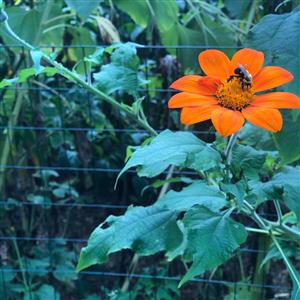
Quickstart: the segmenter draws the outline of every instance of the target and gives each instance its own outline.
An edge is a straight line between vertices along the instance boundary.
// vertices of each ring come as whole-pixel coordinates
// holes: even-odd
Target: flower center
[[[241,111],[244,108],[249,105],[252,100],[254,95],[254,91],[252,87],[244,85],[243,87],[240,78],[235,77],[229,80],[222,81],[217,90],[215,95],[220,105],[229,109]]]

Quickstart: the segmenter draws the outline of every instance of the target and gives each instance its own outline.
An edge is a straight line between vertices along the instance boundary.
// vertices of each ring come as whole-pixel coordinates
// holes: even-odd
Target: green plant
[[[212,144],[206,144],[190,133],[173,133],[167,130],[146,142],[143,146],[135,148],[133,153],[128,151],[130,157],[125,168],[136,167],[140,176],[152,177],[162,174],[171,165],[175,165],[177,170],[194,169],[199,177],[188,180],[178,177],[175,182],[193,183],[178,192],[170,191],[151,206],[130,208],[124,216],[111,217],[106,220],[107,227],[98,227],[91,236],[88,246],[82,251],[78,269],[106,261],[108,254],[124,249],[131,248],[141,255],[148,255],[165,249],[169,260],[181,255],[186,263],[193,262],[190,269],[182,282],[208,269],[216,268],[234,254],[240,258],[240,254],[234,251],[246,240],[246,231],[261,234],[272,240],[276,249],[276,255],[270,255],[266,258],[282,256],[291,274],[296,290],[299,285],[299,279],[289,257],[298,257],[297,251],[289,251],[286,255],[282,245],[288,249],[297,249],[299,240],[298,227],[297,179],[299,168],[292,165],[285,168],[284,163],[296,163],[298,158],[297,143],[291,143],[292,147],[285,148],[282,144],[286,143],[287,134],[282,138],[274,136],[281,155],[274,153],[275,147],[269,136],[251,127],[245,127],[239,134],[239,143],[234,145],[234,138],[229,141],[227,155],[223,155],[227,143],[221,138]],[[150,125],[142,107],[143,99],[138,96],[137,90],[146,83],[142,76],[136,76],[139,69],[139,63],[133,43],[100,48],[95,55],[91,54],[85,58],[91,68],[99,68],[94,73],[93,85],[89,78],[85,81],[81,76],[80,62],[74,66],[76,70],[71,71],[55,61],[52,55],[36,49],[22,40],[21,44],[30,48],[33,67],[22,71],[13,79],[6,79],[1,82],[2,87],[25,81],[33,75],[53,77],[57,73],[82,86],[114,107],[122,116],[126,115],[152,135],[157,135]],[[78,197],[68,182],[58,182],[50,180],[49,185],[36,191],[32,201],[38,201],[40,193],[48,193],[64,201],[69,192]],[[274,58],[274,62],[288,68],[298,77],[296,69],[285,64],[296,59],[294,53],[289,57],[278,53],[282,43],[277,43],[284,33],[274,32],[274,52],[279,56]],[[265,35],[264,30],[270,27],[266,18],[252,32],[253,36],[247,41],[252,47],[264,45],[261,40]],[[78,113],[84,117],[88,124],[89,119],[78,103],[65,104],[63,97],[61,101],[66,108],[70,123],[77,121]],[[274,207],[278,215],[278,221],[269,220],[257,212],[273,199]],[[67,141],[72,142],[70,137],[58,134],[51,138],[52,147],[57,148]],[[293,27],[298,11],[296,10],[288,16],[279,16],[284,20],[282,26]],[[291,134],[290,140],[295,140],[293,125],[298,126],[297,113],[288,120],[293,124],[283,129]],[[74,149],[65,150],[67,163],[76,165]],[[123,103],[114,97],[117,91],[127,95]],[[192,20],[196,17],[197,7],[191,2]],[[164,28],[164,24],[157,24],[161,35],[170,28]],[[244,226],[250,219],[254,220],[258,226]],[[297,93],[298,86],[287,87]],[[113,241],[113,233],[117,235],[118,244]],[[54,67],[44,67],[43,60]],[[102,64],[108,56],[110,63]],[[106,122],[105,118],[100,112],[98,116]],[[6,27],[12,36],[20,39]],[[174,171],[173,166],[169,174],[171,178]],[[211,35],[206,26],[206,36]],[[118,80],[110,82],[111,76]],[[228,165],[232,150],[232,161]],[[201,261],[201,255],[208,259]],[[245,282],[248,276],[241,276]],[[198,5],[206,5],[201,0]],[[219,17],[224,17],[218,9]],[[296,40],[295,36],[291,35],[292,41]],[[224,242],[221,246],[217,238]],[[243,274],[243,261],[240,259]],[[228,163],[227,170],[222,167]],[[8,124],[13,124],[17,121],[13,120]],[[176,22],[176,27],[183,25]],[[168,179],[166,185],[173,181]],[[267,44],[265,51],[270,50]],[[198,192],[203,190],[203,196]],[[236,212],[242,218],[236,217]],[[274,246],[270,253],[274,253]]]

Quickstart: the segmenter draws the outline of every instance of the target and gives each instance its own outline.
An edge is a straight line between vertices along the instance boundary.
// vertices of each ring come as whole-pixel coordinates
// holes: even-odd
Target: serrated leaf
[[[133,167],[139,167],[138,172],[139,176],[153,177],[165,171],[169,165],[173,164],[179,167],[187,167],[195,169],[195,170],[204,171],[217,166],[221,162],[221,157],[218,152],[191,133],[187,132],[176,132],[174,133],[169,130],[165,130],[152,140],[150,144],[139,148],[134,152],[129,160],[118,176],[118,178],[129,169]]]
[[[129,42],[125,44],[120,44],[118,48],[112,53],[111,58],[111,63],[102,66],[100,72],[94,74],[95,83],[98,88],[108,94],[110,94],[118,90],[125,91],[132,95],[137,96],[137,90],[140,85],[141,81],[138,75],[137,70],[139,63],[139,59],[137,55],[135,46]]]
[[[234,250],[238,248],[241,243],[245,242],[247,237],[247,233],[243,225],[232,220],[227,213],[220,214],[213,212],[207,208],[199,206],[189,210],[184,217],[183,222],[188,233],[187,242],[187,252],[193,256],[193,262],[190,268],[181,281],[179,285],[180,286],[197,275],[216,267],[230,258]]]
[[[182,240],[182,234],[176,222],[176,214],[171,210],[162,209],[154,206],[148,207],[130,207],[124,215],[118,217],[110,216],[105,222],[110,226],[107,228],[103,228],[103,225],[98,226],[91,235],[88,241],[88,245],[82,249],[77,267],[77,272],[96,263],[103,263],[107,260],[107,256],[122,249],[133,249],[137,254],[146,255],[150,255],[163,250],[171,251],[179,246]]]
[[[195,205],[202,205],[208,208],[213,211],[217,212],[226,205],[226,201],[225,196],[218,188],[214,186],[210,186],[203,182],[198,181],[185,188],[183,188],[181,192],[170,191],[164,196],[157,201],[155,205],[167,209],[172,209],[175,211],[186,211]]]
[[[243,204],[245,193],[245,184],[241,181],[233,184],[231,183],[222,183],[221,185],[221,189],[225,192],[230,194],[234,196],[237,201],[239,208],[241,208]]]
[[[253,148],[249,146],[237,145],[233,148],[232,155],[232,165],[234,172],[239,174],[241,171],[249,178],[253,179],[257,179],[258,177],[258,173],[261,169],[264,163],[266,158],[266,154],[264,151],[260,151]]]

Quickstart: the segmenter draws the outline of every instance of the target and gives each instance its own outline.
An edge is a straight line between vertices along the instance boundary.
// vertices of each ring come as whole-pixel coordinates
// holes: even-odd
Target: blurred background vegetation
[[[169,264],[159,255],[141,259],[134,270],[130,269],[133,255],[130,251],[114,254],[107,265],[90,268],[90,273],[75,274],[74,270],[79,252],[92,230],[110,214],[121,215],[129,204],[148,205],[157,198],[163,181],[152,181],[138,177],[133,171],[122,177],[115,191],[114,184],[118,171],[123,168],[127,145],[138,146],[148,135],[125,116],[83,89],[57,76],[49,77],[40,75],[14,87],[0,90],[0,194],[1,233],[0,240],[0,299],[83,299],[87,300],[104,299],[273,299],[286,299],[291,285],[281,264],[274,264],[260,273],[259,266],[269,245],[263,237],[250,239],[241,252],[249,285],[233,285],[222,282],[205,282],[215,277],[230,282],[242,281],[238,259],[234,257],[230,262],[214,271],[205,273],[202,282],[192,282],[177,290],[177,281],[170,281],[164,276],[178,276],[185,272],[185,266],[176,261]],[[166,104],[172,93],[169,89],[169,84],[183,74],[200,73],[197,61],[198,53],[207,48],[218,48],[230,55],[246,44],[268,52],[268,45],[255,38],[256,31],[250,31],[267,14],[280,15],[291,12],[299,5],[299,1],[267,0],[91,0],[58,0],[40,1],[6,0],[6,6],[10,25],[23,39],[55,55],[57,60],[69,68],[73,68],[89,81],[93,80],[96,85],[122,102],[129,104],[140,98],[144,98],[143,104],[150,122],[155,129],[182,129],[178,121],[178,112],[169,112]],[[0,79],[14,77],[21,70],[32,65],[30,54],[9,37],[0,29]],[[208,121],[193,128],[203,140],[211,141],[216,138]],[[128,280],[125,275],[128,271],[146,275]],[[271,39],[275,29],[271,23],[266,34]],[[294,160],[299,159],[299,144],[293,154]],[[287,153],[286,158],[292,155],[285,147],[280,150]],[[109,46],[119,42],[132,44]],[[266,207],[265,213],[274,213]],[[16,271],[4,272],[5,268]],[[181,177],[178,181],[189,180]],[[278,136],[278,146],[282,142]]]

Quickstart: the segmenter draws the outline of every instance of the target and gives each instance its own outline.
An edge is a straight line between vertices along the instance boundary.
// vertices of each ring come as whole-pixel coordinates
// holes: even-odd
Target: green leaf
[[[144,255],[150,255],[163,250],[171,251],[179,246],[182,240],[182,234],[176,222],[176,214],[171,210],[162,209],[154,206],[148,207],[130,207],[124,215],[119,217],[111,216],[105,222],[110,226],[107,228],[103,228],[103,224],[96,228],[91,235],[88,241],[88,245],[82,249],[77,267],[77,271],[81,270],[97,263],[103,263],[107,260],[107,256],[122,249],[133,249],[137,254]]]
[[[274,142],[272,138],[272,135],[267,131],[252,125],[250,123],[246,123],[244,127],[239,131],[238,138],[239,136],[239,141],[241,144],[248,145],[256,149],[258,149],[268,151],[272,151],[276,149]]]
[[[29,77],[36,75],[36,70],[33,68],[28,68],[21,70],[18,77],[17,83],[21,83],[26,81]]]
[[[249,13],[249,7],[251,3],[251,1],[230,0],[229,0],[225,0],[224,2],[225,6],[225,9],[228,10],[230,17],[234,18],[235,19],[243,19],[244,15]]]
[[[141,26],[141,27],[146,28],[150,19],[150,12],[146,1],[144,0],[138,1],[118,0],[114,0],[114,4],[121,10],[128,14],[134,21],[136,23]]]
[[[239,282],[235,283],[237,284],[231,285],[228,284],[228,288],[229,292],[224,298],[223,300],[244,300],[257,299],[257,288],[248,286],[245,281],[243,281]]]
[[[178,8],[176,1],[177,0],[160,1],[162,0],[151,0],[149,2],[154,12],[154,16],[152,16],[154,19],[160,32],[164,32],[168,30],[173,24],[177,22]]]
[[[244,182],[240,181],[238,182],[233,184],[229,183],[222,183],[221,185],[221,189],[225,192],[230,194],[234,196],[240,209],[241,209],[242,206],[244,201],[245,191],[245,186]]]
[[[138,171],[139,176],[153,177],[161,173],[166,170],[168,166],[172,164],[181,167],[187,167],[203,171],[213,168],[219,165],[221,161],[221,157],[219,153],[210,146],[199,139],[191,133],[187,132],[176,132],[174,133],[169,130],[165,130],[152,140],[150,144],[139,148],[134,152],[129,160],[118,176],[119,177],[130,168],[139,166]]]
[[[243,225],[232,220],[227,213],[220,214],[213,212],[207,208],[200,206],[191,209],[186,214],[183,220],[183,222],[188,232],[188,237],[187,248],[188,254],[192,254],[193,262],[190,268],[181,281],[179,285],[180,286],[197,275],[216,267],[230,258],[234,250],[238,248],[241,243],[245,242],[247,237],[247,233]]]
[[[294,162],[300,158],[300,140],[299,136],[300,128],[300,115],[294,120],[292,111],[284,111],[283,114],[283,120],[284,118],[282,130],[274,135],[274,140],[279,153],[282,158],[282,164],[286,164]]]
[[[247,177],[252,179],[256,179],[258,178],[258,174],[262,167],[265,161],[266,157],[266,153],[263,151],[259,151],[249,146],[237,145],[233,148],[232,155],[232,167],[234,171],[234,173],[238,174],[242,171]]]
[[[292,210],[296,215],[298,222],[300,222],[300,212],[299,189],[300,167],[298,166],[296,167],[286,167],[280,172],[274,175],[272,179],[267,182],[263,183],[253,183],[251,187],[255,190],[257,194],[266,200],[267,198],[272,199],[282,199],[290,210]]]
[[[274,244],[272,244],[260,265],[260,269],[262,269],[264,265],[272,259],[277,260],[281,260],[282,258],[281,254],[278,249]],[[295,247],[293,247],[289,244],[286,242],[281,241],[281,246],[285,253],[286,257],[300,257],[300,250]]]
[[[8,86],[11,86],[17,82],[18,78],[15,78],[11,79],[3,79],[0,83],[0,89]]]
[[[297,187],[289,185],[285,185],[284,188],[283,198],[285,203],[289,209],[293,211],[296,215],[298,223],[300,224],[300,208],[299,187],[299,183]]]
[[[64,30],[64,26],[58,27],[56,26],[60,24],[63,25],[64,19],[56,20],[54,25],[51,19],[61,14],[61,4],[46,1],[45,3],[36,3],[34,8],[29,10],[24,6],[17,6],[5,8],[9,18],[9,23],[12,28],[22,39],[35,46],[42,45],[57,45],[62,44],[62,38]],[[0,34],[1,36],[7,44],[16,44],[16,41],[7,34],[4,29],[0,28]],[[18,52],[19,48],[12,48],[12,50]],[[55,29],[49,30],[49,27],[56,27]]]
[[[299,95],[300,93],[300,87],[299,83],[300,79],[300,58],[299,53],[300,41],[299,37],[300,19],[300,6],[290,13],[279,15],[269,15],[263,18],[257,25],[253,27],[248,43],[248,46],[265,52],[267,64],[278,65],[287,69],[294,75],[294,80],[280,88],[286,91],[293,92]],[[289,163],[298,160],[300,157],[300,141],[299,137],[300,125],[300,120],[299,113],[297,118],[293,117],[293,112],[289,111],[284,113],[283,128],[280,132],[274,135],[276,145],[282,158],[284,163]]]
[[[119,0],[115,0],[113,3],[126,13],[138,24],[145,29],[153,19],[154,20],[160,32],[167,31],[176,21],[177,23],[178,8],[177,4],[175,0],[162,1],[158,0],[141,0],[137,1]]]
[[[207,19],[208,24],[207,25],[214,34],[215,38],[208,34],[206,41],[202,32],[197,28],[194,29],[185,27],[182,24],[176,23],[166,31],[160,33],[161,38],[164,45],[196,45],[202,45],[206,44],[213,47],[213,45],[220,46],[231,46],[235,45],[234,36],[230,31],[225,29],[223,25],[212,22]],[[182,65],[183,70],[188,69],[193,69],[197,72],[199,72],[199,64],[198,62],[199,48],[195,47],[185,49],[167,49],[172,54],[176,54],[178,62]],[[226,53],[231,51],[225,50]]]
[[[137,55],[135,46],[130,43],[125,43],[127,44],[122,44],[112,53],[111,58],[111,63],[102,66],[100,72],[94,74],[94,78],[96,82],[97,87],[108,94],[110,94],[118,90],[122,90],[127,92],[132,95],[137,96],[137,90],[142,82],[139,78],[137,70],[139,63],[139,59]]]
[[[99,0],[86,1],[70,0],[65,0],[65,3],[73,10],[78,14],[83,21],[85,21],[97,7],[101,1]]]
[[[53,286],[47,284],[43,284],[38,290],[34,291],[26,291],[24,296],[24,300],[38,300],[53,299],[60,300],[60,296],[58,292],[55,290]]]
[[[71,27],[73,28],[68,27],[67,32],[72,35],[72,40],[71,45],[76,47],[72,47],[68,48],[68,53],[71,59],[75,61],[77,63],[76,70],[78,72],[85,73],[84,60],[85,57],[93,54],[95,50],[96,46],[96,43],[95,38],[92,34],[91,31],[83,27]],[[82,45],[95,45],[95,48],[91,47],[85,48],[83,52],[82,48]]]
[[[217,212],[226,205],[226,200],[224,194],[220,192],[218,188],[214,186],[210,186],[203,182],[198,181],[185,188],[183,188],[181,192],[170,191],[164,196],[157,201],[155,205],[167,209],[172,209],[176,211],[186,211],[195,205],[202,205],[208,208],[213,211]]]
[[[267,184],[267,185],[275,187],[279,187],[283,188],[283,199],[288,208],[296,214],[298,222],[300,223],[300,210],[299,189],[300,167],[287,167],[281,172],[276,174]]]

